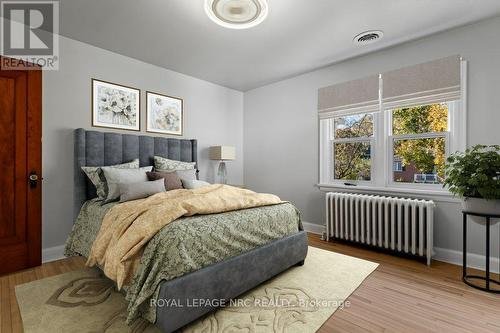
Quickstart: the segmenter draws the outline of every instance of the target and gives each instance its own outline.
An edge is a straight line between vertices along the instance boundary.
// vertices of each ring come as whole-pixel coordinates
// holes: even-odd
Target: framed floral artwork
[[[92,79],[92,126],[138,131],[140,130],[140,90],[138,89],[95,79]]]
[[[147,126],[146,131],[149,132],[183,136],[183,100],[179,98],[160,94],[151,92],[146,92],[147,108]]]

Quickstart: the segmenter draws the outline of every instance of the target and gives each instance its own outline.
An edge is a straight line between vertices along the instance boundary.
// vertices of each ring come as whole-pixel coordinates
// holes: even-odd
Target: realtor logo
[[[1,7],[1,54],[5,56],[2,60],[2,69],[9,69],[9,62],[15,59],[25,62],[24,69],[30,69],[30,65],[34,64],[39,66],[46,70],[54,70],[58,69],[59,34],[59,1],[0,1]]]

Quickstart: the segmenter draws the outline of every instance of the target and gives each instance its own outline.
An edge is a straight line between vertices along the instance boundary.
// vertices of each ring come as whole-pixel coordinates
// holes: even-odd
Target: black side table
[[[462,211],[463,217],[463,275],[462,280],[468,285],[477,289],[485,291],[492,293],[500,294],[500,289],[491,289],[490,286],[492,283],[500,286],[500,281],[490,279],[490,235],[491,219],[500,218],[500,215],[485,214],[465,211]],[[486,276],[471,275],[467,275],[467,216],[469,215],[482,217],[486,218]],[[471,280],[481,280],[485,281],[485,287],[480,286],[472,282]]]

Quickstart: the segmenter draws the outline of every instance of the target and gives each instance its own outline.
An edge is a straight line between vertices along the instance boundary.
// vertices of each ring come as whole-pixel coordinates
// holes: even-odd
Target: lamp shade
[[[213,146],[209,148],[209,158],[212,160],[234,160],[235,158],[235,147],[231,146]]]

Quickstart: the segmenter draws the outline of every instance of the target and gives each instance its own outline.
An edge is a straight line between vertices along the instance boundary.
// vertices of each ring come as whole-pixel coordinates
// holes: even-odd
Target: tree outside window
[[[443,183],[444,179],[444,167],[446,151],[446,139],[445,134],[448,128],[448,106],[445,104],[432,104],[406,108],[396,109],[392,111],[393,151],[394,158],[401,161],[406,171],[402,172],[394,171],[394,181],[399,182],[434,183]]]
[[[371,179],[371,138],[374,132],[373,123],[373,114],[361,114],[335,118],[334,121],[334,143],[333,147],[334,151],[334,178],[341,180],[363,180],[367,181]]]

